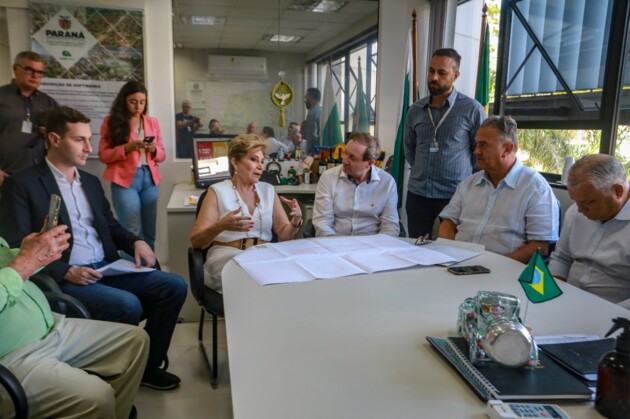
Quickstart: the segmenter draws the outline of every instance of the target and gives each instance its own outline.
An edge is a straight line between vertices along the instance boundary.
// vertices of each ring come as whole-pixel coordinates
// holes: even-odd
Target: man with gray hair
[[[196,117],[191,114],[192,106],[191,102],[187,99],[182,102],[182,112],[176,114],[176,126],[177,130],[176,141],[176,158],[191,158],[193,154],[193,142],[194,134],[202,125],[200,118]]]
[[[511,117],[501,116],[492,116],[485,120],[477,132],[474,153],[477,161],[476,168],[481,169],[460,183],[453,197],[439,216],[442,220],[439,231],[439,237],[484,244],[486,249],[526,263],[538,248],[543,256],[548,254],[549,243],[558,241],[559,221],[559,210],[556,199],[547,181],[536,171],[523,165],[517,158],[518,138],[516,122]]]
[[[576,202],[567,210],[561,236],[556,248],[552,254],[549,266],[550,272],[558,278],[630,310],[630,252],[628,248],[628,237],[630,237],[630,221],[629,186],[625,169],[619,160],[610,155],[596,154],[586,156],[577,161],[570,170],[567,182],[568,194]]]
[[[398,194],[395,182],[391,175],[373,165],[381,152],[379,140],[367,133],[356,133],[350,135],[347,141],[342,165],[325,171],[318,182],[313,210],[313,223],[317,236],[346,235],[370,235],[382,233],[394,236],[399,236],[399,219],[397,209]]]
[[[13,65],[14,79],[7,85],[0,87],[0,185],[13,173],[34,166],[43,161],[45,153],[45,148],[43,131],[45,124],[45,115],[47,111],[58,106],[57,102],[50,96],[38,90],[44,75],[45,66],[42,58],[37,53],[30,51],[23,51],[16,55]]]

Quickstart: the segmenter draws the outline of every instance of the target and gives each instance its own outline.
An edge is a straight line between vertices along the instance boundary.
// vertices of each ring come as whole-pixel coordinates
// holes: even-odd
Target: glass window
[[[576,160],[585,155],[599,153],[601,130],[563,130],[541,129],[519,129],[519,148],[517,154],[523,164],[541,172],[561,175],[566,157],[572,157]]]
[[[507,0],[508,10],[502,14],[502,18],[509,17],[511,23],[507,31],[506,44],[505,79],[496,81],[504,99],[504,113],[513,115],[519,120],[545,121],[592,120],[599,119],[610,28],[614,0]]]
[[[363,40],[343,48],[333,55],[332,61],[335,80],[333,86],[335,90],[340,117],[342,133],[351,132],[357,91],[358,69],[358,58],[361,57],[361,65],[363,84],[366,96],[369,100],[370,107],[369,111],[370,125],[370,132],[374,134],[377,72],[377,35],[375,31]],[[319,80],[318,86],[323,94],[324,83],[326,76],[326,69],[328,65],[328,58],[324,57],[316,61],[318,70]]]

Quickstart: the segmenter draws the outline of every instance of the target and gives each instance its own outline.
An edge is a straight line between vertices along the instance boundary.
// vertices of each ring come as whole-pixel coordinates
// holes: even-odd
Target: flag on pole
[[[358,73],[356,94],[355,99],[354,114],[352,127],[352,131],[357,132],[369,132],[369,114],[365,92],[363,86],[361,63],[361,60],[359,56],[358,63]]]
[[[485,109],[487,114],[488,110],[490,83],[490,60],[489,56],[490,54],[489,37],[490,35],[488,23],[486,21],[485,30],[485,36],[483,40],[484,44],[480,56],[480,60],[478,68],[479,73],[477,78],[476,95],[476,99]]]
[[[321,117],[321,125],[322,145],[327,146],[334,146],[338,144],[343,144],[343,137],[341,131],[339,111],[333,87],[333,75],[332,62],[329,62],[326,77]]]
[[[562,293],[554,278],[549,271],[537,249],[520,276],[518,280],[523,288],[528,299],[533,303],[541,303],[555,298],[561,295]]]
[[[403,82],[402,99],[398,114],[398,126],[394,150],[394,157],[391,168],[391,174],[396,182],[398,195],[398,208],[402,208],[404,173],[405,169],[404,146],[403,147],[406,120],[409,107],[413,104],[417,97],[417,92],[414,92],[413,83],[413,71],[412,28],[410,28],[408,34],[406,44],[406,63],[404,73]]]

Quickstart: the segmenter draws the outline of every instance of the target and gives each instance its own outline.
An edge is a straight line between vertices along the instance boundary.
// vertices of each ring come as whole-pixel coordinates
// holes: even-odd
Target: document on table
[[[142,267],[136,267],[135,263],[125,259],[120,259],[116,261],[97,269],[104,276],[113,276],[132,273],[142,273],[151,272],[155,270],[154,268]]]
[[[254,246],[236,256],[234,260],[261,285],[311,281],[309,280],[335,278],[405,268],[418,265],[424,266],[457,262],[456,258],[433,249],[422,246],[415,246],[408,242],[389,236],[380,234],[371,236],[316,238],[311,240],[298,240]]]

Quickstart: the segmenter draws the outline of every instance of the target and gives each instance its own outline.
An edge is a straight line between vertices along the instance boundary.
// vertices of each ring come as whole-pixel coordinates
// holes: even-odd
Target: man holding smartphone
[[[439,237],[484,244],[486,249],[526,263],[538,248],[544,257],[548,254],[549,243],[558,241],[559,223],[559,210],[557,201],[547,181],[536,171],[522,165],[516,156],[518,145],[517,124],[512,118],[504,116],[491,116],[482,123],[475,137],[476,142],[474,153],[479,171],[467,178],[459,184],[453,197],[449,203],[439,215],[442,220],[439,230]]]
[[[178,377],[159,368],[166,356],[178,315],[186,297],[187,285],[179,275],[158,271],[104,277],[97,269],[120,258],[119,250],[134,256],[136,265],[156,266],[155,254],[147,243],[124,228],[114,217],[98,178],[86,172],[78,170],[78,166],[84,166],[92,149],[90,142],[91,132],[88,117],[70,107],[59,107],[49,113],[46,127],[49,150],[44,162],[8,178],[3,187],[0,202],[0,236],[5,237],[10,245],[17,246],[26,235],[38,230],[42,221],[48,213],[50,196],[56,194],[62,197],[58,223],[67,225],[71,236],[69,248],[63,252],[61,259],[51,263],[43,269],[58,282],[62,290],[80,300],[88,309],[94,319],[137,325],[145,317],[145,328],[151,340],[147,365],[142,380],[142,385],[161,390],[168,390],[177,387],[180,381]]]

